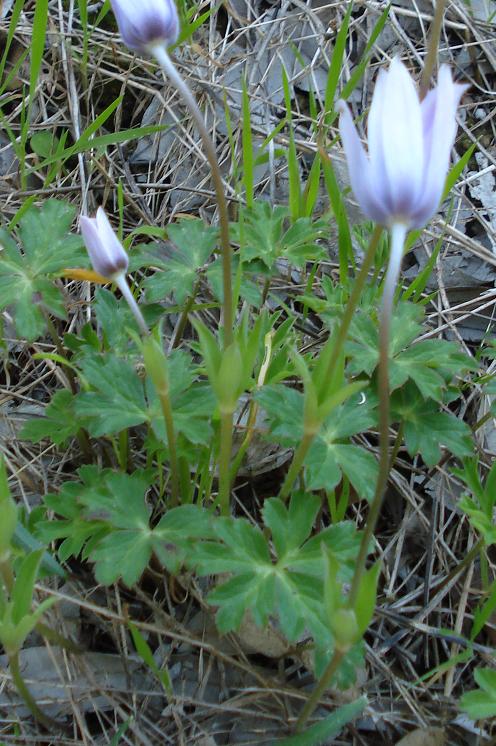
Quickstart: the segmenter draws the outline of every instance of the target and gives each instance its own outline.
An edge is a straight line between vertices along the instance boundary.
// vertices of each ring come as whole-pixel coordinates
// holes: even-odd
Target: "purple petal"
[[[383,147],[382,128],[382,122],[385,99],[385,95],[384,91],[385,87],[387,74],[385,70],[381,69],[376,80],[375,87],[367,123],[368,149],[369,153],[372,183],[377,184],[381,184],[381,193],[384,204],[388,210],[392,211],[393,206],[392,194],[387,173],[385,167],[385,159]]]
[[[80,216],[80,230],[93,267],[96,269],[96,263],[98,263],[98,259],[101,252],[96,220],[85,216]]]
[[[417,202],[422,186],[424,167],[423,133],[421,108],[414,83],[406,68],[398,58],[394,58],[381,83],[379,94],[383,98],[383,102],[377,105],[378,112],[374,116],[373,128],[374,132],[374,150],[370,150],[373,173],[379,174],[383,168],[386,173],[392,201],[391,208],[394,216],[408,217]],[[376,144],[379,139],[382,143],[382,149]]]
[[[359,137],[348,107],[342,101],[336,106],[340,112],[339,127],[342,142],[345,152],[352,191],[365,215],[371,219],[381,224],[386,224],[388,215],[387,210],[381,202],[383,184],[374,183],[374,193],[371,188],[371,170],[369,160]]]
[[[81,232],[93,266],[96,272],[107,278],[111,278],[115,275],[126,271],[128,266],[128,258],[126,253],[112,229],[104,210],[100,207],[97,212],[97,217],[92,219],[84,216],[80,218]]]
[[[428,221],[437,210],[441,199],[449,166],[451,150],[453,146],[457,130],[456,113],[461,97],[469,86],[453,83],[450,70],[446,65],[442,65],[439,72],[438,87],[429,93],[423,103],[424,118],[427,128],[425,138],[425,164],[422,195],[418,203],[414,218],[416,227],[421,227]]]
[[[176,41],[179,33],[179,23],[177,11],[173,0],[123,0],[110,0],[124,43],[133,50],[144,52],[152,45],[161,43],[169,45]]]

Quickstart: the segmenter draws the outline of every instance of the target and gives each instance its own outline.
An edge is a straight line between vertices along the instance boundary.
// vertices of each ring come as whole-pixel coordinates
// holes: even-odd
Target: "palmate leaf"
[[[80,427],[74,411],[74,395],[66,388],[55,393],[50,403],[46,408],[44,417],[32,419],[25,423],[20,434],[22,439],[31,441],[37,443],[45,438],[49,438],[57,445],[61,445],[67,442],[68,439],[76,435]]]
[[[84,420],[89,433],[96,437],[121,431],[129,427],[141,424],[147,420],[148,416],[143,384],[132,364],[111,354],[87,356],[83,359],[81,366],[85,378],[94,390],[81,393],[76,396],[75,405],[76,415]]]
[[[334,410],[319,432],[312,444],[305,460],[306,485],[308,489],[324,489],[331,492],[339,483],[344,473],[359,496],[368,500],[372,499],[377,479],[378,467],[376,458],[363,447],[349,442],[351,436],[370,429],[376,422],[375,405],[369,398],[352,397]]]
[[[471,455],[473,451],[473,444],[471,431],[467,424],[449,412],[439,411],[438,405],[430,399],[424,401],[418,391],[412,384],[408,384],[393,395],[391,402],[394,419],[403,423],[406,448],[411,456],[420,454],[428,466],[433,466],[440,460],[442,448],[446,448],[457,457],[461,458]]]
[[[263,387],[255,396],[256,400],[266,412],[269,421],[268,436],[271,440],[287,447],[296,446],[300,442],[303,435],[303,422],[304,400],[303,394],[299,391],[282,384],[271,384]]]
[[[283,257],[300,269],[308,261],[313,261],[325,257],[325,249],[317,242],[323,237],[328,226],[325,220],[313,220],[307,217],[302,217],[287,225],[289,214],[288,208],[281,206],[273,206],[262,200],[255,202],[252,208],[244,210],[242,223],[233,226],[234,235],[241,246],[241,254],[243,262],[262,262],[268,270],[272,269],[277,259]]]
[[[354,527],[347,523],[336,524],[312,538],[311,531],[321,502],[315,495],[299,493],[292,496],[289,508],[277,498],[266,500],[263,512],[264,524],[272,535],[276,557],[272,555],[267,538],[260,528],[243,519],[221,518],[214,520],[212,526],[218,541],[205,541],[195,545],[190,560],[200,575],[230,573],[230,578],[209,594],[209,602],[219,607],[216,618],[220,631],[225,632],[236,629],[248,609],[257,624],[263,627],[271,616],[277,617],[283,632],[289,640],[295,640],[307,627],[316,635],[322,635],[328,627],[323,616],[323,588],[324,566],[322,547],[323,543],[344,567],[351,564],[357,552],[359,538]]]
[[[18,334],[32,341],[44,333],[46,326],[44,315],[45,309],[59,318],[65,318],[65,309],[62,295],[59,288],[46,276],[57,272],[72,264],[88,264],[88,259],[83,249],[82,238],[68,233],[75,214],[75,209],[70,205],[60,201],[51,199],[46,201],[41,208],[31,207],[20,220],[17,237],[12,237],[4,229],[0,230],[0,244],[2,248],[0,255],[0,309],[13,305],[13,313]]]
[[[148,301],[157,301],[164,300],[169,294],[173,293],[175,301],[180,304],[191,294],[199,271],[205,264],[214,250],[218,242],[218,232],[217,228],[205,225],[204,221],[188,219],[168,226],[167,231],[168,235],[175,247],[172,258],[165,258],[155,264],[163,271],[157,271],[144,282]]]
[[[190,553],[188,541],[200,537],[209,538],[212,534],[210,528],[211,517],[209,513],[193,505],[180,506],[167,512],[155,528],[150,525],[150,511],[144,495],[157,476],[153,470],[139,470],[130,474],[108,469],[100,470],[95,466],[84,466],[77,472],[81,481],[64,484],[59,495],[48,495],[45,499],[46,504],[57,516],[56,520],[39,523],[40,536],[46,540],[64,539],[58,552],[62,561],[80,554],[94,563],[96,580],[109,585],[121,578],[126,585],[131,586],[139,580],[154,551],[167,570],[176,572]]]
[[[391,355],[389,369],[390,389],[395,390],[410,380],[415,383],[423,397],[441,401],[448,384],[455,376],[477,368],[471,358],[461,352],[455,343],[439,339],[432,339],[415,342],[422,332],[422,309],[411,303],[399,303],[393,316],[390,347]],[[352,322],[351,339],[346,348],[350,356],[349,370],[354,375],[365,373],[370,377],[378,365],[378,322],[369,315],[361,314]]]
[[[75,396],[74,411],[80,422],[95,437],[116,433],[127,428],[146,423],[151,425],[157,437],[166,443],[167,439],[160,402],[150,379],[144,381],[133,364],[111,353],[101,354],[82,355],[80,366],[85,380],[92,388]],[[215,407],[215,399],[210,387],[196,381],[196,374],[190,356],[185,351],[175,350],[168,359],[171,401],[176,432],[181,434],[192,443],[207,443],[211,437],[210,419]]]
[[[468,714],[468,716],[474,720],[479,720],[496,717],[496,671],[488,668],[480,668],[475,670],[474,675],[476,681],[480,689],[465,693],[460,700],[460,709]]]

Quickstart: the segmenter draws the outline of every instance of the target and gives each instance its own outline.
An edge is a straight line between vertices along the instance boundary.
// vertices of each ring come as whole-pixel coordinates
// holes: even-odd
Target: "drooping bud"
[[[104,277],[113,280],[127,271],[128,265],[128,255],[114,232],[103,208],[99,206],[95,218],[90,218],[83,216],[79,219],[82,236],[90,257],[94,270]]]
[[[177,10],[173,0],[110,0],[123,41],[132,50],[144,53],[148,52],[151,48],[161,45],[169,46],[177,40],[179,32],[179,20]]]
[[[361,208],[367,217],[387,228],[398,222],[410,229],[423,227],[438,209],[442,195],[457,127],[456,112],[461,97],[468,86],[455,83],[447,66],[440,66],[438,84],[421,103],[412,78],[405,67],[398,58],[394,58],[388,71],[380,71],[375,87],[368,119],[368,156],[362,144],[348,108],[342,101],[337,105],[341,112],[339,127],[347,161],[352,190]]]

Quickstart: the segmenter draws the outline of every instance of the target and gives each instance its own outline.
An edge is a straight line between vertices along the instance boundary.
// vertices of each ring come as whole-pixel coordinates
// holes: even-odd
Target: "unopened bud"
[[[112,279],[125,273],[128,267],[128,255],[114,232],[103,208],[99,206],[95,219],[83,216],[79,219],[82,236],[90,257],[94,270],[106,278]]]

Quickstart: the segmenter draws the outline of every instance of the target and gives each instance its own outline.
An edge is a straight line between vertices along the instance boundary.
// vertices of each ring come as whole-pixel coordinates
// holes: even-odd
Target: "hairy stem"
[[[370,543],[374,533],[382,504],[390,469],[389,444],[389,420],[390,416],[389,389],[389,348],[391,320],[395,293],[400,271],[404,245],[407,229],[403,224],[395,224],[391,230],[391,254],[385,279],[379,324],[379,358],[378,377],[379,399],[379,472],[374,497],[370,507],[365,529],[362,536],[359,552],[348,601],[349,607],[353,607],[356,599],[362,576],[366,568],[366,562]]]
[[[182,97],[193,117],[200,133],[210,167],[218,205],[223,265],[223,311],[224,347],[226,348],[233,342],[233,305],[232,282],[232,250],[229,237],[229,217],[223,182],[214,144],[208,131],[200,110],[191,92],[168,55],[164,46],[158,45],[150,50]]]
[[[376,226],[371,236],[368,248],[355,281],[343,315],[333,348],[333,354],[330,360],[326,376],[326,380],[331,380],[334,372],[335,365],[340,356],[357,306],[361,298],[366,281],[374,260],[375,255],[383,230],[381,226]]]
[[[141,311],[131,291],[124,273],[122,273],[112,278],[124,297],[130,308],[130,309],[134,316],[143,335],[146,336],[149,334],[149,328],[145,321]]]
[[[296,732],[300,732],[317,706],[322,696],[328,687],[333,677],[337,671],[345,653],[342,649],[336,648],[331,659],[314,690],[305,705],[296,723]]]
[[[324,381],[331,381],[335,371],[335,366],[341,354],[354,313],[359,302],[378,246],[382,231],[381,226],[376,226],[372,235],[362,264],[346,306],[333,346]],[[294,455],[291,465],[279,494],[280,498],[286,500],[303,464],[304,459],[310,447],[317,432],[313,432],[305,435]]]

